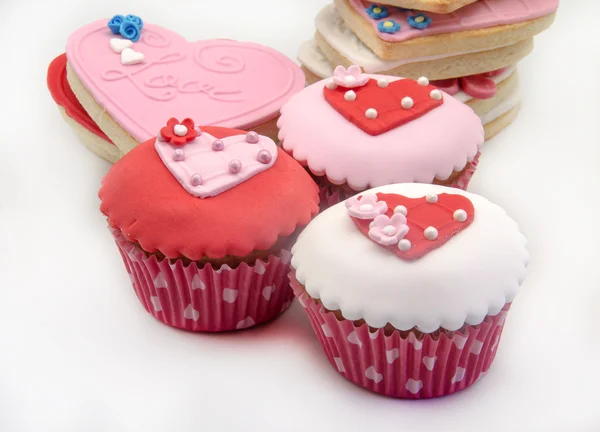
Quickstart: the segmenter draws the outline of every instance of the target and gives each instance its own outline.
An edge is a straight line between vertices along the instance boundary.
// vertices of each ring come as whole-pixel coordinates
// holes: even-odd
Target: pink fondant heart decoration
[[[138,142],[143,142],[157,135],[165,120],[171,117],[181,118],[190,117],[202,125],[215,125],[241,129],[248,129],[277,117],[281,106],[294,94],[304,87],[305,79],[301,70],[294,62],[275,50],[258,44],[225,40],[212,40],[189,42],[174,32],[146,22],[140,32],[140,38],[134,45],[135,51],[143,53],[144,63],[123,65],[119,55],[115,54],[115,36],[107,26],[108,20],[102,20],[78,29],[69,38],[66,51],[69,64],[98,104]]]
[[[369,195],[351,198],[346,203],[351,218],[362,234],[379,245],[391,251],[401,258],[407,260],[415,260],[440,247],[469,226],[473,222],[475,214],[472,202],[466,196],[455,194],[448,194],[430,195],[419,198],[410,198],[396,194],[387,194],[379,193],[375,196]],[[369,218],[361,217],[360,212],[365,214],[374,208],[373,202],[384,202],[387,206],[380,206],[381,211],[379,215]]]
[[[371,78],[364,85],[358,86],[354,85],[358,79],[350,74],[352,87],[338,85],[340,80],[329,81],[324,88],[324,95],[327,102],[343,116],[352,123],[370,135],[379,135],[416,119],[424,115],[443,104],[443,98],[441,92],[432,86],[419,84],[416,80],[406,79],[398,80],[390,83],[385,79],[376,80]]]

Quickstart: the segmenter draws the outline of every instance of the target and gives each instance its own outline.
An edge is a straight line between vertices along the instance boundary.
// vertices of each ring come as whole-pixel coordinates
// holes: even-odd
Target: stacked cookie
[[[514,120],[519,110],[520,98],[516,64],[533,50],[533,37],[552,25],[559,0],[384,0],[388,4],[374,3],[367,0],[336,0],[319,12],[315,20],[316,28],[315,38],[301,45],[298,55],[309,83],[331,76],[335,66],[357,64],[366,72],[413,78],[426,77],[436,86],[470,106],[481,119],[485,127],[486,139],[491,138]]]

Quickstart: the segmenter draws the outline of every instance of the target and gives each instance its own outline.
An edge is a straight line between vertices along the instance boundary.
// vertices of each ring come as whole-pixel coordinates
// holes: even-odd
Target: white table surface
[[[222,37],[265,43],[294,58],[299,44],[313,34],[313,17],[327,0],[166,1],[160,9],[147,0],[30,1],[0,0],[1,97],[0,216],[0,431],[112,431],[203,431],[462,431],[600,431],[599,391],[600,387],[600,275],[599,254],[600,118],[600,39],[597,32],[600,3],[593,0],[563,0],[555,26],[536,38],[535,52],[520,64],[524,100],[520,116],[513,125],[487,144],[471,189],[506,207],[530,240],[531,262],[529,276],[509,315],[499,353],[487,377],[468,390],[446,398],[416,402],[389,399],[366,392],[345,380],[329,365],[305,315],[297,303],[277,321],[250,331],[221,335],[190,334],[165,327],[144,311],[136,298],[98,206],[97,188],[109,165],[83,147],[60,116],[45,86],[46,65],[62,51],[70,33],[85,23],[118,13],[134,13],[149,21],[180,30],[188,39]]]

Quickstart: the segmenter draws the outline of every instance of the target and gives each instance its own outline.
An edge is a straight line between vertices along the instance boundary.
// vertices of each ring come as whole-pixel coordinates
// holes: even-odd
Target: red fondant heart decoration
[[[473,222],[475,214],[472,202],[463,195],[451,194],[430,195],[419,198],[410,198],[396,194],[389,194],[377,193],[378,200],[386,202],[389,210],[384,214],[391,218],[395,212],[406,213],[406,224],[409,228],[408,233],[397,243],[390,245],[384,245],[376,243],[394,253],[399,257],[406,260],[415,260],[442,246],[452,238],[466,228]],[[371,220],[352,217],[353,221],[363,235],[373,241],[369,235]]]
[[[439,106],[443,103],[443,98],[437,99],[430,94],[436,88],[430,85],[424,86],[412,79],[403,79],[383,84],[372,78],[364,86],[349,88],[341,86],[331,89],[326,86],[324,90],[324,96],[327,102],[343,116],[352,123],[367,133],[374,136],[382,134],[418,118]]]

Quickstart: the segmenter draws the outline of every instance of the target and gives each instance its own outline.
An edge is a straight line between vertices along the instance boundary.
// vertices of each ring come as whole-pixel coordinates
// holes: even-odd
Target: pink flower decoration
[[[333,80],[336,85],[346,88],[353,88],[362,86],[366,84],[369,80],[368,75],[364,74],[359,66],[353,65],[347,69],[342,66],[337,66],[334,71]]]
[[[372,195],[364,195],[359,198],[353,197],[347,200],[345,204],[349,214],[353,217],[360,219],[372,219],[385,213],[388,209],[387,203],[384,201],[378,201],[377,195]]]
[[[395,213],[391,218],[386,215],[380,215],[375,218],[368,233],[370,238],[380,244],[387,246],[397,244],[401,239],[405,237],[409,230],[409,228],[406,224],[407,219],[402,213]]]

